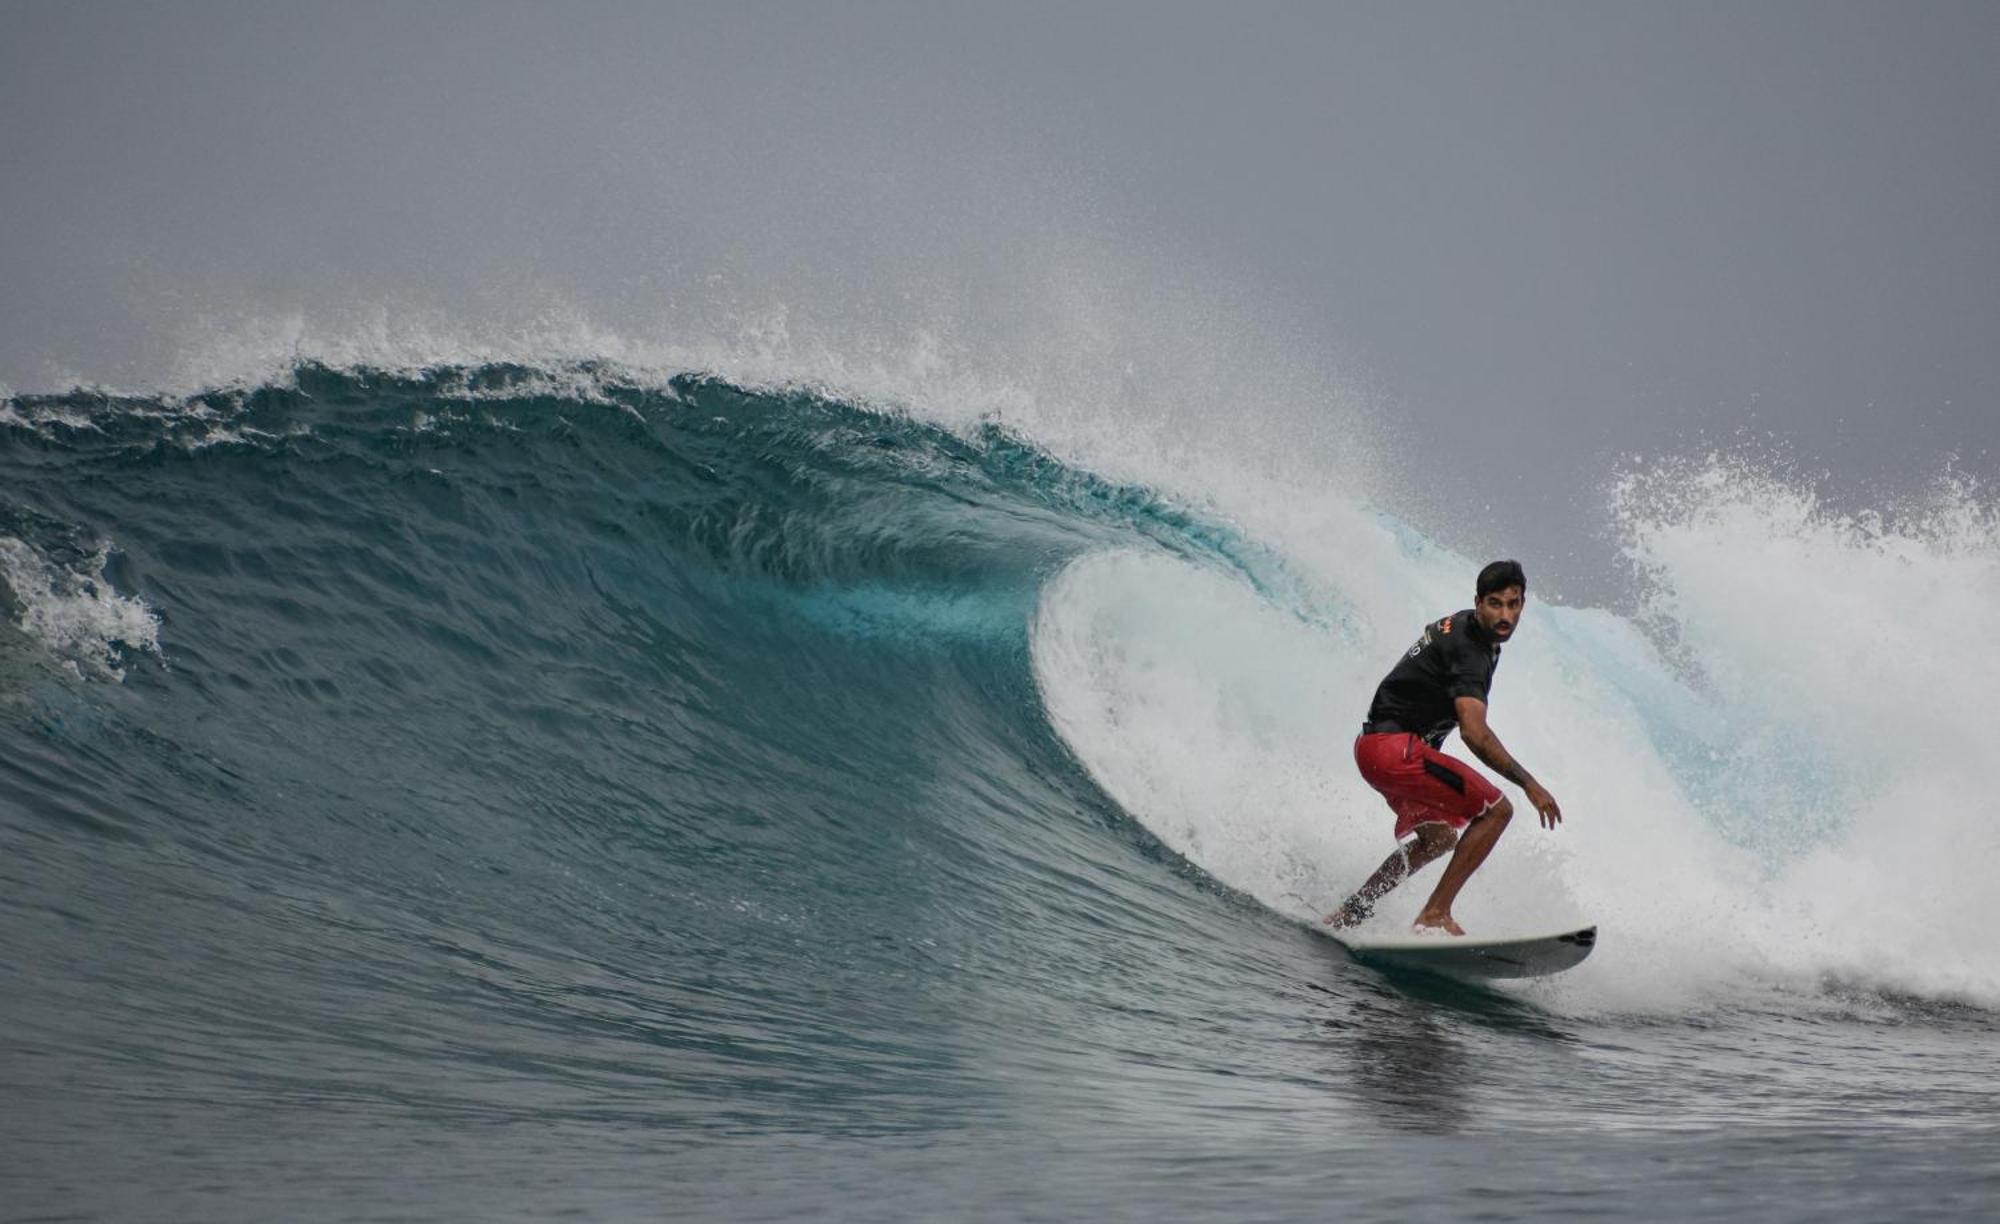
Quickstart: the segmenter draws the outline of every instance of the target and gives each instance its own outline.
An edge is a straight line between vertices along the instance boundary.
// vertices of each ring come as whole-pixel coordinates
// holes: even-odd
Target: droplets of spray
[[[26,542],[0,535],[0,607],[9,612],[14,623],[73,674],[83,678],[124,680],[124,665],[135,652],[159,655],[159,619],[141,598],[118,594],[103,574],[108,548],[83,555],[72,567],[56,563]]]

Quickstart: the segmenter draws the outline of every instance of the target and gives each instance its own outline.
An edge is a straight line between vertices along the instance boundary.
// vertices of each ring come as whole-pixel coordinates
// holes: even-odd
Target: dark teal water
[[[2000,1196],[2000,1052],[1991,1011],[1831,983],[1657,1014],[1575,1013],[1536,997],[1377,974],[1171,852],[1101,791],[1049,723],[1029,659],[1038,592],[1070,559],[1109,547],[1161,552],[1259,590],[1284,582],[1283,568],[1223,524],[1066,466],[999,429],[966,436],[805,394],[759,393],[690,377],[652,386],[505,367],[395,376],[303,366],[288,384],[175,401],[77,394],[14,399],[0,427],[0,1216],[9,1219],[837,1219],[1980,1218]]]

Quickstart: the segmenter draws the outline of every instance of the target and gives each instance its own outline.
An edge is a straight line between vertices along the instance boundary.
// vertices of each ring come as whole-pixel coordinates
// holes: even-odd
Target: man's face
[[[1479,598],[1475,607],[1475,614],[1483,630],[1502,642],[1509,640],[1518,623],[1525,603],[1524,589],[1518,586],[1511,586],[1488,594]]]

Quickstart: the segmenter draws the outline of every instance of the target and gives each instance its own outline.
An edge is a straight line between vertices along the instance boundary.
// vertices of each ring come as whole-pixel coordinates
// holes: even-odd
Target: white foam
[[[102,550],[84,559],[80,571],[58,566],[25,541],[0,536],[0,574],[17,603],[16,624],[76,675],[122,681],[124,672],[120,664],[123,651],[143,651],[159,655],[158,619],[142,599],[116,594],[102,573],[106,555]]]
[[[1654,584],[1652,614],[1673,630],[1703,679],[1691,687],[1633,624],[1604,611],[1533,604],[1494,682],[1494,727],[1565,805],[1561,830],[1540,830],[1524,803],[1499,849],[1460,900],[1460,920],[1494,934],[1593,920],[1602,928],[1600,955],[1541,990],[1561,1006],[1675,1012],[1746,992],[1817,987],[1823,981],[2000,1004],[2000,944],[1984,926],[1986,885],[2000,865],[1975,700],[2000,680],[2000,653],[1982,649],[1984,615],[2000,598],[1993,520],[1962,487],[1946,491],[1909,530],[1827,515],[1794,486],[1718,468],[1663,510],[1628,490],[1623,517]],[[1119,552],[1079,558],[1044,590],[1033,641],[1035,672],[1053,723],[1106,791],[1177,851],[1276,909],[1300,913],[1295,893],[1330,907],[1390,850],[1391,815],[1353,770],[1350,745],[1374,685],[1426,619],[1465,605],[1475,566],[1355,504],[1298,494],[1288,515],[1245,516],[1261,539],[1291,559],[1329,615],[1316,622],[1263,599],[1239,578],[1159,555]],[[1427,876],[1384,903],[1381,924],[1406,922],[1430,885]]]
[[[1741,815],[1745,840],[1770,859],[1770,877],[1756,895],[1766,917],[1754,938],[1772,960],[1868,985],[1988,1003],[2000,1001],[2000,941],[1991,934],[1987,884],[2000,869],[2000,814],[1990,788],[1991,738],[1981,707],[2000,684],[2000,653],[1986,644],[1986,626],[2000,600],[2000,518],[1974,485],[1947,477],[1916,503],[1864,515],[1833,512],[1811,488],[1738,463],[1713,460],[1624,486],[1620,507],[1632,552],[1651,576],[1650,612],[1673,634],[1730,728],[1710,779],[1718,801]]]

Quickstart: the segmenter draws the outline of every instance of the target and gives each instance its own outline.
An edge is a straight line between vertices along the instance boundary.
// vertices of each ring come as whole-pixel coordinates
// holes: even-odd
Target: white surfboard
[[[1596,939],[1595,925],[1550,934],[1488,938],[1465,936],[1427,936],[1411,934],[1378,936],[1344,932],[1330,934],[1360,962],[1373,966],[1479,979],[1536,977],[1555,973],[1578,965],[1590,954]]]

